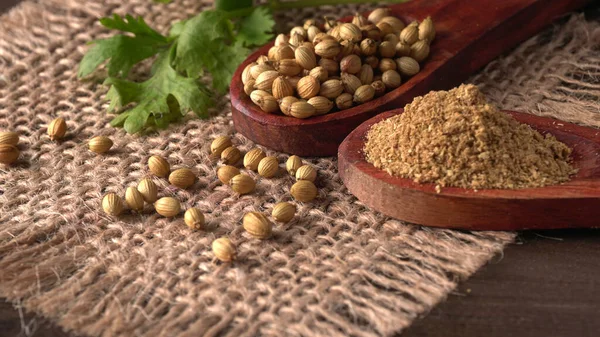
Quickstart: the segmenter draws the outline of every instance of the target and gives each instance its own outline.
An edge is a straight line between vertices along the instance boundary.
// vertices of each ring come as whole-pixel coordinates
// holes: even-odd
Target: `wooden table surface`
[[[444,303],[437,306],[426,316],[418,320],[402,334],[403,337],[442,336],[481,337],[509,336],[514,337],[585,337],[600,336],[600,250],[600,230],[560,230],[551,231],[521,232],[516,243],[506,248],[503,255],[496,258],[457,288]],[[71,333],[67,333],[43,318],[23,311],[0,299],[0,336],[57,337],[76,337]],[[584,10],[587,17],[597,19],[600,15],[600,1],[596,1]],[[20,1],[16,0],[0,0],[0,13]]]

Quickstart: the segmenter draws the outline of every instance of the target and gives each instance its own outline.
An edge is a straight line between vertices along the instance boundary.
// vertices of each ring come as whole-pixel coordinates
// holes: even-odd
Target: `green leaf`
[[[134,36],[124,35],[116,35],[107,39],[93,41],[94,45],[90,49],[83,58],[80,64],[78,72],[78,77],[83,77],[88,75],[104,62],[108,59],[108,75],[114,77],[126,77],[129,72],[134,65],[139,62],[154,55],[164,48],[168,43],[166,38],[148,26],[141,17],[136,19],[129,15],[126,15],[125,20],[116,14],[112,18],[104,18],[100,20],[103,25],[108,28],[115,29],[134,34]]]
[[[252,7],[253,5],[253,0],[216,0],[215,3],[215,8],[219,10],[228,11],[236,10],[246,8]]]
[[[132,108],[128,109],[115,118],[110,124],[116,126],[123,126],[128,133],[136,133],[150,125],[164,127],[169,123],[182,117],[189,110],[193,110],[199,117],[208,117],[207,110],[212,103],[209,93],[195,78],[187,78],[177,73],[171,66],[171,50],[161,53],[156,61],[155,72],[153,76],[145,82],[137,83],[114,77],[109,77],[104,83],[112,86],[105,97],[111,101],[108,111],[125,106],[131,103],[138,103]]]
[[[165,4],[170,3],[173,1],[171,0],[154,0],[154,2],[163,3]]]
[[[271,40],[273,36],[272,32],[275,22],[270,11],[267,7],[257,7],[251,14],[241,19],[237,35],[237,40],[243,42],[245,46],[255,46],[264,44]]]
[[[177,70],[181,71],[192,77],[198,76],[205,69],[209,71],[213,78],[213,86],[221,93],[226,91],[232,75],[236,68],[244,59],[250,51],[240,44],[234,44],[233,25],[225,12],[217,10],[203,12],[188,21],[182,29],[176,44],[176,55],[174,63]]]

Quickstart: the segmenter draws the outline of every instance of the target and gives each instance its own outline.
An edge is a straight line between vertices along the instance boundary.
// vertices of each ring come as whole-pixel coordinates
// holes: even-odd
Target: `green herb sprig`
[[[92,45],[81,61],[78,72],[79,78],[88,76],[105,63],[108,75],[103,84],[110,87],[105,97],[109,102],[108,112],[119,113],[111,122],[112,126],[123,127],[129,133],[136,133],[148,128],[165,128],[172,122],[179,120],[191,110],[200,118],[208,118],[208,108],[214,105],[212,96],[226,93],[234,70],[247,56],[253,47],[264,44],[273,38],[274,21],[272,11],[293,8],[331,4],[370,2],[370,0],[302,0],[291,2],[269,1],[267,5],[252,7],[252,0],[216,0],[214,9],[204,11],[189,19],[173,23],[167,36],[161,34],[152,28],[140,17],[114,15],[100,20],[102,26],[122,32],[109,38],[92,41]],[[136,82],[126,79],[130,71],[138,62],[154,57],[150,78],[143,82]],[[208,73],[213,80],[210,86],[199,79]],[[168,3],[172,0],[153,0],[162,3]]]

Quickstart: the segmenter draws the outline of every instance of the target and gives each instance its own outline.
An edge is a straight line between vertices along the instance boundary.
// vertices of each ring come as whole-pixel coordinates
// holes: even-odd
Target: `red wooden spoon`
[[[578,169],[578,173],[570,181],[563,184],[543,187],[513,190],[490,189],[477,191],[460,188],[442,188],[441,193],[436,193],[434,184],[418,184],[409,179],[394,177],[383,171],[376,168],[365,160],[363,150],[366,133],[373,124],[402,112],[401,108],[377,116],[365,122],[347,136],[339,148],[338,159],[339,172],[345,185],[361,202],[385,214],[405,221],[428,226],[482,230],[510,230],[591,227],[600,227],[600,130],[580,126],[553,119],[515,112],[507,112],[520,122],[528,124],[542,134],[550,133],[573,149],[572,155],[574,167]]]
[[[350,109],[303,120],[285,116],[263,113],[242,90],[241,74],[246,65],[256,60],[259,55],[266,55],[272,43],[261,48],[250,56],[235,72],[230,88],[233,120],[236,130],[259,144],[278,151],[305,156],[328,156],[336,154],[338,146],[351,131],[363,122],[381,112],[403,106],[414,98],[433,90],[449,89],[462,82],[471,74],[498,56],[534,34],[557,18],[565,13],[578,8],[590,0],[479,0],[475,1],[457,0],[437,0],[425,1],[413,0],[406,3],[390,6],[392,15],[401,17],[406,23],[432,16],[436,29],[436,37],[431,46],[430,56],[422,66],[421,71],[396,89],[377,99]]]

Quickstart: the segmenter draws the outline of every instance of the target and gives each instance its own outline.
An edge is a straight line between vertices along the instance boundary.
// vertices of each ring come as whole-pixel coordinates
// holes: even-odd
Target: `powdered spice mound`
[[[484,95],[473,85],[463,85],[449,91],[432,92],[422,97],[417,97],[405,107],[405,113],[374,124],[369,132],[364,150],[368,161],[378,168],[385,170],[392,175],[413,179],[419,183],[437,183],[436,188],[451,186],[476,189],[488,188],[509,189],[544,186],[568,181],[569,175],[576,172],[569,163],[571,149],[550,135],[543,136],[527,125],[520,123],[487,102]]]

